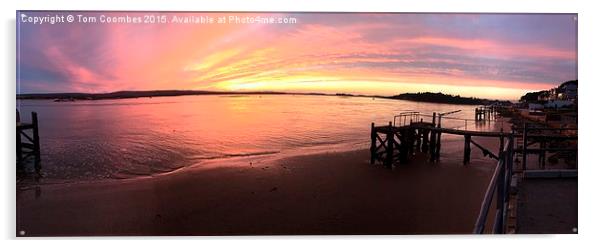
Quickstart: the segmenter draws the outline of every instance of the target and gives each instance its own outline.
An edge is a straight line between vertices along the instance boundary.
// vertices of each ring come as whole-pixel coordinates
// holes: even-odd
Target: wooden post
[[[471,140],[471,136],[469,135],[465,135],[464,138],[465,138],[464,147],[464,155],[463,164],[466,165],[469,163],[470,159],[471,149],[470,144]]]
[[[375,163],[376,155],[376,135],[377,135],[374,127],[375,125],[373,121],[371,124],[371,143],[370,150],[371,156],[370,163],[373,165]]]
[[[430,133],[429,149],[430,157],[430,161],[433,162],[435,161],[436,157],[435,151],[436,147],[436,134],[437,132],[435,130],[431,130]]]
[[[23,156],[22,155],[22,148],[21,131],[18,127],[16,130],[16,160],[18,169],[20,170],[24,167],[22,161]]]
[[[527,139],[527,131],[528,131],[527,127],[527,123],[525,122],[523,125],[523,142],[522,161],[522,165],[523,171],[526,171],[527,167],[527,145],[528,144]]]
[[[405,129],[399,132],[400,137],[399,138],[400,141],[398,149],[399,154],[398,158],[400,163],[405,163],[407,162],[409,139],[408,135],[408,131],[409,130]]]
[[[478,108],[475,108],[475,121],[478,121]]]
[[[392,122],[389,122],[389,126],[387,130],[386,137],[387,135],[387,142],[386,153],[385,164],[387,167],[391,167],[392,165],[393,160],[394,144],[394,134],[392,126]]]
[[[441,135],[442,135],[441,131],[439,131],[437,132],[436,149],[436,159],[438,162],[440,158],[441,140]],[[440,128],[441,128],[441,115],[439,115],[439,122],[437,127]]]
[[[416,142],[416,149],[417,151],[421,151],[422,143],[422,136],[423,130],[418,128],[416,130],[415,128]]]
[[[414,148],[416,137],[416,131],[415,129],[410,127],[407,132],[408,132],[408,143],[409,155],[413,155],[414,153]]]
[[[427,152],[428,150],[428,139],[429,131],[425,129],[423,129],[422,132],[422,144],[421,151],[423,152]]]
[[[38,122],[37,113],[32,111],[33,136],[34,153],[35,161],[35,168],[36,172],[39,172],[41,168],[41,162],[40,143],[38,127]]]
[[[433,162],[435,161],[435,149],[436,135],[435,137],[436,132],[433,130],[430,131],[429,149],[430,157],[430,161]],[[436,127],[436,112],[433,112],[432,117],[432,123],[433,127]]]

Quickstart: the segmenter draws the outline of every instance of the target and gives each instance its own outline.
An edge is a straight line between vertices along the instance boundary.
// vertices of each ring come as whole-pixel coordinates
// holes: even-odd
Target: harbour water
[[[429,115],[435,112],[461,111],[452,115],[456,118],[474,119],[474,105],[436,104],[366,97],[299,95],[203,95],[197,96],[163,97],[67,102],[54,102],[50,100],[18,100],[17,106],[24,121],[28,121],[30,111],[36,111],[39,117],[43,174],[45,178],[68,181],[99,180],[117,178],[130,178],[159,174],[190,166],[201,166],[211,160],[213,164],[221,160],[259,156],[281,157],[312,152],[339,151],[368,148],[370,141],[370,122],[383,125],[392,120],[393,116],[403,111],[418,111],[424,114],[424,119],[430,121]],[[444,120],[443,127],[476,130],[488,130],[490,126],[477,126],[475,122],[459,120]],[[444,139],[456,139],[451,136],[444,136]]]

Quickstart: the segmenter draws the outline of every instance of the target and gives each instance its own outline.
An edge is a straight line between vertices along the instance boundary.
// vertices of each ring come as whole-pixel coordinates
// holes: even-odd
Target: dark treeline
[[[474,105],[479,105],[496,103],[510,103],[508,101],[503,102],[477,98],[471,97],[462,97],[458,95],[452,95],[440,93],[424,92],[417,93],[406,93],[393,96],[386,98],[394,99],[416,101],[422,102],[441,103],[459,104]]]
[[[462,104],[478,105],[485,104],[500,103],[499,101],[495,101],[470,97],[471,98],[438,93],[425,92],[423,93],[406,93],[388,97],[386,96],[374,96],[358,95],[342,93],[333,94],[317,93],[295,93],[259,91],[255,92],[230,92],[208,91],[180,90],[156,90],[152,91],[122,91],[107,93],[47,93],[25,94],[17,94],[17,99],[42,99],[60,101],[83,100],[123,99],[128,98],[151,97],[176,96],[197,95],[252,95],[256,94],[287,95],[332,95],[350,97],[371,97],[426,102],[439,103]]]
[[[205,91],[181,90],[158,90],[154,91],[122,91],[107,93],[52,93],[30,94],[17,94],[17,99],[56,99],[89,100],[114,99],[148,97],[175,96],[198,95],[222,95],[227,94],[231,95],[242,94],[285,94],[287,93],[275,92],[227,92]]]

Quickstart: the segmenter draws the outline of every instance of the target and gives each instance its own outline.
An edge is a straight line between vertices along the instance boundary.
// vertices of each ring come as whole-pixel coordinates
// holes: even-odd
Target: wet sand
[[[473,158],[469,166],[462,166],[461,157],[462,141],[453,141],[443,147],[441,162],[433,164],[419,154],[410,163],[391,170],[379,165],[370,165],[368,150],[299,156],[273,160],[219,162],[223,165],[202,165],[155,177],[60,185],[46,185],[30,186],[17,192],[17,236],[151,235],[264,235],[273,234],[292,235],[315,234],[431,234],[470,233],[486,187],[495,164],[494,160],[482,157],[473,148]],[[496,148],[495,140],[491,140],[488,145]]]

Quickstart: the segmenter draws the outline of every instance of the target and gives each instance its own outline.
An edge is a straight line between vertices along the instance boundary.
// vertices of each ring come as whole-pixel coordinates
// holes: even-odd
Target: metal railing
[[[419,122],[420,118],[420,112],[414,111],[404,111],[406,112],[402,112],[394,117],[393,122],[393,126],[404,126],[408,124],[410,124],[414,122]]]
[[[496,196],[496,209],[492,232],[494,234],[501,234],[505,232],[509,197],[510,191],[510,184],[512,176],[514,150],[513,141],[514,137],[511,134],[506,141],[503,150],[499,155],[499,159],[492,177],[487,188],[473,231],[474,234],[483,234],[487,220],[488,215],[493,201],[494,195]]]

